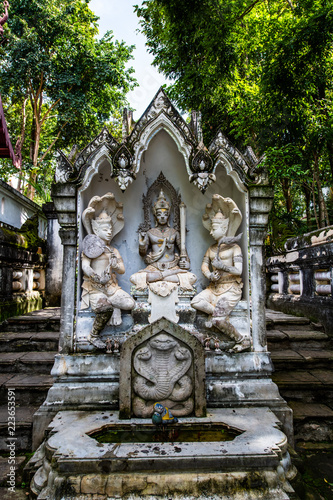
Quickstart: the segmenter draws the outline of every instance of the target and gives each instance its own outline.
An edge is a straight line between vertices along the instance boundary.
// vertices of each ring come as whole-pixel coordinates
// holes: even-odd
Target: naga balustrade
[[[333,334],[333,299],[332,295],[333,289],[333,225],[325,228],[311,232],[297,238],[290,238],[285,244],[285,253],[270,257],[266,263],[266,268],[269,279],[267,306],[272,309],[295,315],[305,315],[314,321],[318,321],[323,324],[327,334]]]

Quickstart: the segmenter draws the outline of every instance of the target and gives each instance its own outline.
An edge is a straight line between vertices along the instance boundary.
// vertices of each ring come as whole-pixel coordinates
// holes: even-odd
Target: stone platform
[[[214,424],[221,423],[242,432],[231,441],[144,443],[100,443],[89,435],[99,430],[114,425],[134,425],[151,424],[150,420],[141,419],[119,420],[117,412],[79,412],[73,411],[59,412],[49,426],[47,438],[31,461],[30,467],[34,466],[37,471],[32,481],[32,490],[39,500],[52,498],[89,500],[95,498],[110,500],[118,498],[139,499],[171,498],[176,499],[211,499],[234,500],[238,499],[289,500],[293,491],[288,482],[288,478],[292,473],[286,437],[280,429],[280,423],[269,408],[231,408],[227,409],[210,409],[206,418],[182,418],[179,425],[199,423],[208,427]]]

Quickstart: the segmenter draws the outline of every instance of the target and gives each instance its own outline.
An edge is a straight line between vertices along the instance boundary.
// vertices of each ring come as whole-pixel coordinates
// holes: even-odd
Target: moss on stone
[[[45,241],[39,237],[38,232],[38,215],[36,214],[26,221],[21,227],[20,232],[24,237],[28,244],[29,249],[33,251],[37,251],[39,247],[42,248],[44,254],[45,248]]]

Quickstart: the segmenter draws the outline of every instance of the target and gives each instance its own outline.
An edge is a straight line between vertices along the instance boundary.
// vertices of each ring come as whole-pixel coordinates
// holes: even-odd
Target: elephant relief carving
[[[169,334],[161,333],[152,338],[136,351],[133,358],[133,364],[134,372],[132,390],[133,388],[133,411],[136,416],[146,418],[150,417],[153,412],[153,406],[157,401],[169,408],[175,416],[183,416],[191,414],[193,410],[194,404],[192,395],[193,391],[193,357],[190,349]]]

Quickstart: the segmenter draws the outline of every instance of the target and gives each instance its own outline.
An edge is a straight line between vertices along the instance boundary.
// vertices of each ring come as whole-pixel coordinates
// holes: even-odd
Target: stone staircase
[[[296,445],[316,448],[321,444],[324,448],[333,444],[333,340],[327,336],[320,325],[311,323],[307,318],[288,315],[268,309],[266,313],[267,327],[268,349],[270,350],[275,369],[273,379],[277,384],[282,395],[294,412],[294,428]]]
[[[15,390],[16,415],[16,422],[15,433],[17,454],[31,451],[32,429],[32,421],[33,415],[46,398],[47,392],[53,382],[50,373],[58,347],[60,320],[60,308],[48,308],[43,310],[33,312],[26,315],[8,319],[1,325],[0,340],[0,445],[0,452],[8,452],[7,444],[8,436],[8,418],[7,399],[9,390]]]

